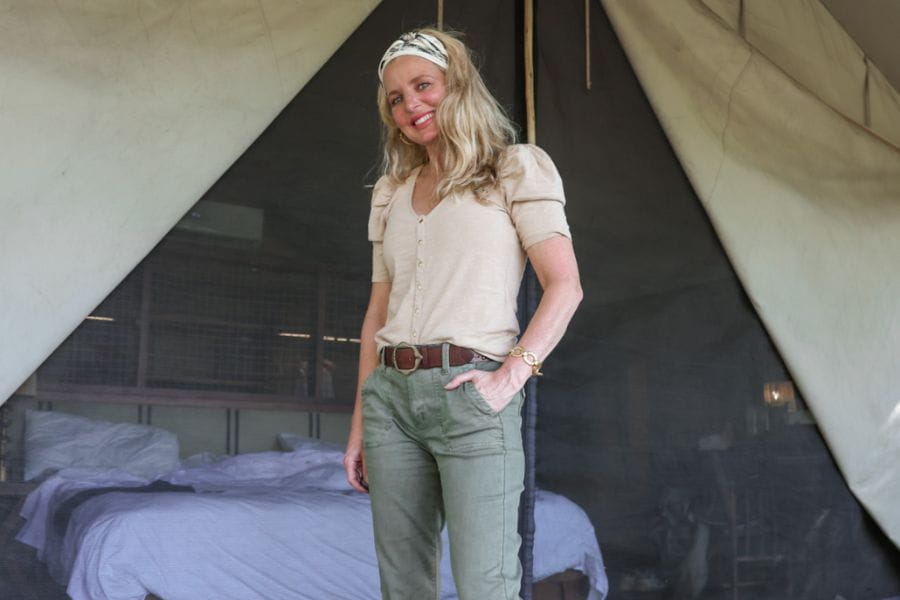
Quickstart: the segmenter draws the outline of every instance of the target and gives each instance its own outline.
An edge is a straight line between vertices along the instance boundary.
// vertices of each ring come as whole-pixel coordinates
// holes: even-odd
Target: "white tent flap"
[[[799,385],[850,486],[895,543],[900,543],[900,466],[900,304],[900,150],[833,109],[839,89],[852,94],[858,74],[845,66],[856,60],[846,39],[836,33],[822,37],[831,49],[849,47],[850,58],[834,60],[831,50],[819,56],[824,64],[814,65],[813,52],[798,58],[785,48],[788,59],[813,73],[835,73],[836,87],[812,91],[771,61],[772,51],[761,53],[700,1],[604,0],[605,7],[648,96],[753,303]],[[751,6],[770,5],[775,12],[764,16],[754,11],[755,27],[784,18],[785,2],[746,3]],[[810,37],[800,33],[798,44],[806,44]]]
[[[262,131],[380,1],[376,0],[221,0],[202,2],[156,2],[13,0],[0,9],[0,160],[4,180],[0,194],[0,404],[4,401],[169,230],[187,210]]]
[[[868,99],[870,126],[874,132],[900,148],[900,94],[894,89],[881,72],[872,64],[868,63],[869,68],[868,75]]]
[[[864,121],[864,89],[866,69],[863,52],[819,0],[746,0],[743,4],[744,16],[744,34],[749,43],[828,104],[859,123]]]

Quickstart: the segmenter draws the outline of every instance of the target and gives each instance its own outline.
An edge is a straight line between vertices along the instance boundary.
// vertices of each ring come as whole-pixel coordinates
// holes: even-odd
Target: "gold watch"
[[[533,376],[540,376],[544,374],[540,370],[542,366],[542,361],[539,361],[534,353],[526,350],[522,346],[516,345],[509,351],[509,355],[515,357],[521,357],[524,362],[531,367]]]

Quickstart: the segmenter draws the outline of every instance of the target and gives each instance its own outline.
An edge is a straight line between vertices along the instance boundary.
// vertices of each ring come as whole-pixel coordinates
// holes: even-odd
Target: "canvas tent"
[[[815,597],[848,589],[886,596],[896,591],[897,550],[865,525],[866,518],[849,498],[816,430],[784,407],[764,404],[766,384],[793,378],[854,491],[896,543],[895,421],[896,287],[891,268],[896,249],[898,156],[894,139],[896,93],[830,21],[831,45],[816,54],[852,67],[812,64],[847,77],[817,77],[803,52],[774,33],[798,30],[774,27],[793,15],[770,16],[777,2],[592,3],[592,90],[583,90],[583,4],[572,1],[537,6],[537,141],[553,155],[563,176],[587,298],[540,384],[537,481],[546,488],[563,490],[590,511],[619,589],[638,588],[642,564],[673,574],[707,535],[707,583],[728,580],[715,560],[736,514],[722,497],[768,511],[759,538],[769,542],[766,581],[779,583],[789,562],[793,597]],[[1,397],[7,397],[91,311],[203,193],[203,200],[264,209],[266,250],[338,270],[363,283],[365,191],[378,150],[370,58],[406,27],[434,21],[431,3],[384,1],[299,95],[293,96],[373,8],[373,3],[293,3],[281,14],[279,2],[205,13],[172,6],[158,13],[76,11],[15,3],[9,15],[47,28],[3,39],[23,76],[7,82],[7,108],[61,99],[54,112],[4,109],[4,140],[34,138],[53,122],[60,133],[29,155],[7,146],[12,176],[4,195],[3,328]],[[469,32],[492,88],[520,121],[523,107],[518,64],[518,2],[446,3],[446,23]],[[817,2],[804,2],[793,16],[798,27],[828,16]],[[115,111],[117,99],[130,94],[148,101],[141,110]],[[307,44],[301,30],[312,23],[331,40]],[[26,82],[52,91],[20,96]],[[290,100],[286,109],[244,153],[245,148]],[[798,139],[817,149],[797,157]],[[785,547],[802,556],[777,559]],[[865,83],[867,94],[845,92]]]

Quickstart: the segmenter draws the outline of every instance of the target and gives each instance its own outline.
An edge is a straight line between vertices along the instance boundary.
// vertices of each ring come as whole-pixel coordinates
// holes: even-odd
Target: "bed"
[[[230,599],[376,599],[380,597],[368,497],[351,490],[344,479],[339,448],[295,437],[290,451],[246,454],[216,459],[201,454],[181,462],[176,469],[152,478],[132,474],[118,468],[66,467],[49,476],[27,498],[20,513],[27,520],[16,538],[34,548],[53,576],[75,600],[140,600],[150,595],[167,600]],[[590,582],[589,600],[603,600],[608,589],[602,559],[591,522],[579,507],[560,495],[538,490],[535,514],[536,522],[534,576],[538,580],[570,570],[582,571]],[[456,599],[444,536],[445,551],[441,568],[442,600]]]

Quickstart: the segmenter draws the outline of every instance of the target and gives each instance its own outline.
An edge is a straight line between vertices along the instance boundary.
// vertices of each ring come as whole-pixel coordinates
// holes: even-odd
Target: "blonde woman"
[[[351,486],[370,493],[382,594],[385,600],[439,599],[440,531],[447,523],[453,574],[460,600],[507,600],[518,598],[521,573],[517,527],[519,498],[523,488],[524,460],[520,429],[523,386],[559,341],[583,295],[565,215],[562,182],[550,158],[536,146],[513,144],[514,128],[484,84],[465,45],[456,36],[428,28],[404,34],[388,48],[379,65],[378,105],[384,126],[384,173],[373,190],[368,234],[373,246],[372,291],[362,330],[358,392],[344,462]],[[519,340],[515,302],[527,256],[544,290],[539,307]]]

